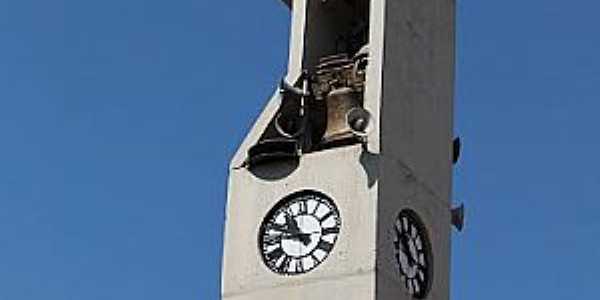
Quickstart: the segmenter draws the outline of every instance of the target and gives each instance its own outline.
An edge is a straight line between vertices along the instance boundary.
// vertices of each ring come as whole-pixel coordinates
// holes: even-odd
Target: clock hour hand
[[[311,237],[310,239],[311,234],[309,233],[299,233],[297,236],[299,241],[302,242],[303,245],[306,246],[311,243]]]
[[[295,234],[300,234],[301,232],[301,231],[296,220],[292,216],[288,215],[286,215],[286,223],[287,227],[290,231],[290,233]]]

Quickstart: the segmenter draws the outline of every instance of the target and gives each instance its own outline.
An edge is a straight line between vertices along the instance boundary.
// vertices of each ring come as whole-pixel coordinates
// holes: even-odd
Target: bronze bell
[[[324,143],[329,143],[355,137],[355,131],[350,126],[347,119],[348,113],[353,109],[358,108],[362,108],[360,101],[359,103],[360,96],[354,89],[347,87],[343,87],[334,90],[329,93],[325,99],[327,111],[327,122],[326,129],[321,142]]]

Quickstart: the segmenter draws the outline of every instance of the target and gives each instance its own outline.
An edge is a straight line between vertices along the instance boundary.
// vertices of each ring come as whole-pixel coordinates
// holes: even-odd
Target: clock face
[[[430,245],[425,228],[414,211],[407,210],[403,210],[399,215],[394,224],[395,233],[394,240],[395,254],[401,279],[409,293],[414,297],[420,299],[425,298],[429,290],[431,282],[430,280],[431,274],[431,254]]]
[[[321,193],[310,191],[306,191],[292,194],[280,201],[263,220],[259,235],[259,248],[265,265],[273,272],[284,275],[297,275],[311,271],[324,261],[332,251],[340,231],[341,222],[338,210],[332,200]]]

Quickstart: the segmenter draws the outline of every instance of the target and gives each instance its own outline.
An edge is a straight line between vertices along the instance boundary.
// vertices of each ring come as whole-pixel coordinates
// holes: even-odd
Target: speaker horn
[[[456,164],[459,160],[460,158],[462,145],[460,137],[458,137],[453,140],[453,154],[452,152],[453,160],[453,164]]]
[[[372,124],[372,118],[370,113],[365,109],[361,107],[355,107],[350,110],[346,115],[346,121],[348,125],[351,130],[355,135],[363,137],[368,135],[372,130],[373,125]]]
[[[461,206],[452,209],[451,212],[451,220],[452,224],[459,232],[463,230],[464,226],[465,210],[464,204],[459,205]]]

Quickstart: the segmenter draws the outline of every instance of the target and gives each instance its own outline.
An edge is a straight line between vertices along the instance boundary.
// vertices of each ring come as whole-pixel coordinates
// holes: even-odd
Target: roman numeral
[[[402,224],[397,220],[395,224],[394,228],[397,234],[401,234],[403,230],[402,229]]]
[[[330,211],[326,214],[321,218],[320,217],[320,222],[324,222],[326,220],[331,216],[333,215],[333,211]]]
[[[285,253],[282,248],[278,248],[266,254],[267,260],[274,264],[281,256],[285,255]]]
[[[404,232],[408,232],[409,227],[408,226],[408,220],[405,216],[402,220],[403,222],[403,230]]]
[[[281,243],[282,238],[283,237],[279,234],[275,235],[267,235],[263,236],[263,242],[268,245],[275,245]]]
[[[285,232],[287,229],[285,224],[269,223],[268,222],[267,229],[269,229],[281,232]]]
[[[316,265],[319,261],[320,263],[320,261],[313,252],[312,254],[311,252],[311,258],[313,261],[313,265]]]
[[[301,259],[296,261],[295,272],[298,273],[302,273],[304,272],[304,268],[302,260]]]
[[[322,233],[323,235],[334,234],[338,234],[339,232],[339,228],[335,227],[330,227],[332,228],[326,228],[322,229]]]
[[[423,268],[419,268],[419,273],[418,273],[420,280],[420,281],[424,282],[425,280],[425,274],[423,270],[421,269]]]
[[[295,216],[295,215],[291,207],[292,206],[288,206],[285,210],[285,212],[288,217],[292,217]]]
[[[317,248],[322,250],[328,253],[333,249],[333,244],[330,243],[326,241],[322,240],[321,239],[317,246]]]
[[[292,260],[292,258],[286,255],[280,266],[278,267],[277,268],[279,272],[283,273],[288,271],[289,270],[289,266]]]
[[[321,204],[322,203],[318,202],[317,203],[314,208],[312,212],[311,211],[311,215],[315,215],[319,208]]]
[[[306,215],[308,213],[308,209],[306,201],[300,201],[298,202],[299,208],[299,215]]]

